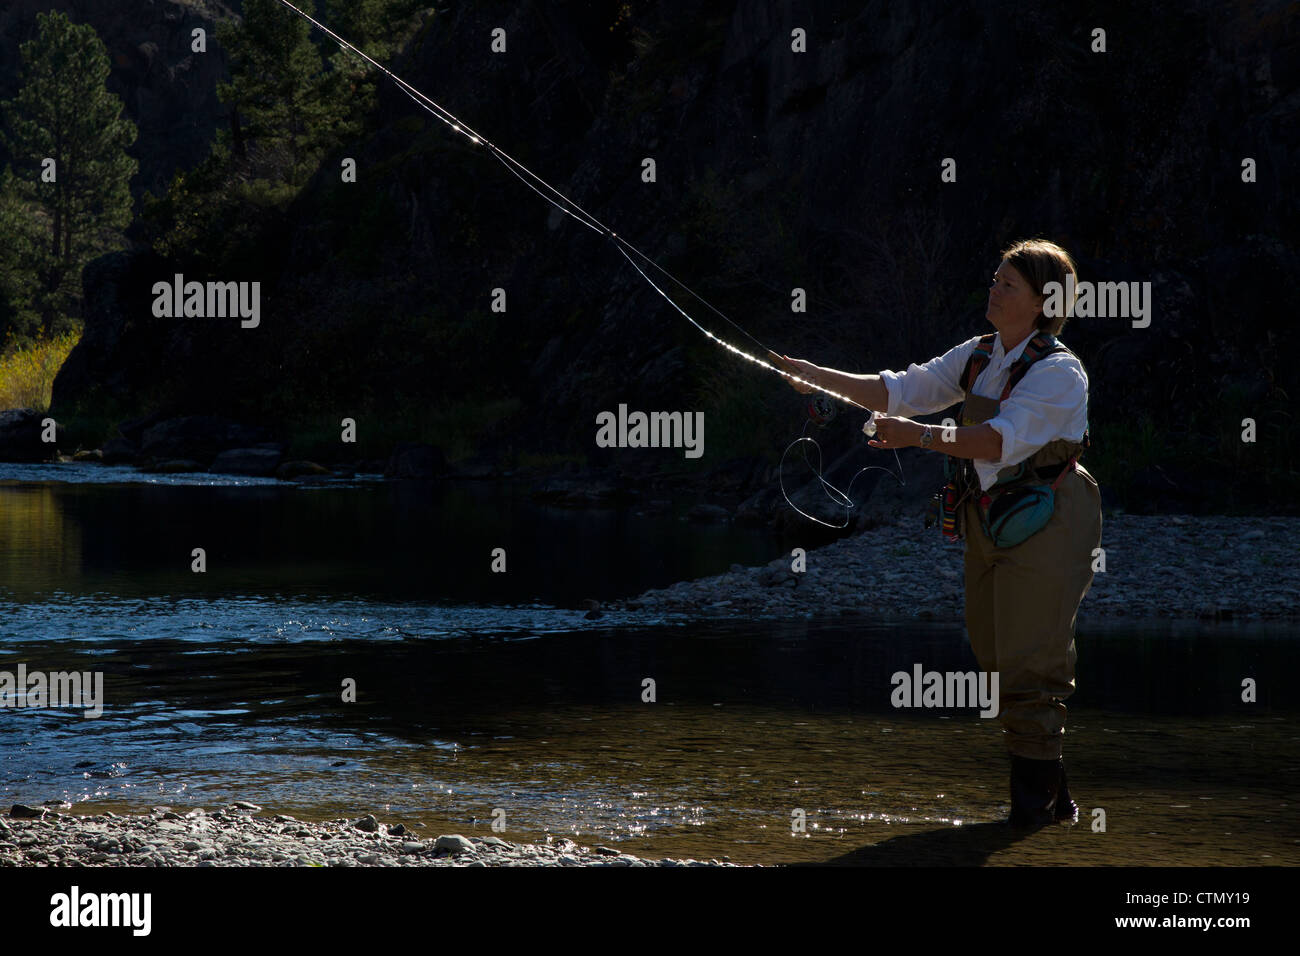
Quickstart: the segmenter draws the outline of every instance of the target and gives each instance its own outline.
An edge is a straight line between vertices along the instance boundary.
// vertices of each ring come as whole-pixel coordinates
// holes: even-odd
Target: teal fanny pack
[[[1047,525],[1053,513],[1055,493],[1051,485],[1026,485],[997,492],[996,487],[980,497],[977,507],[982,528],[995,547],[1006,548],[1020,544]]]
[[[1019,472],[1007,481],[997,484],[977,500],[977,508],[982,528],[995,547],[1008,548],[1021,544],[1048,524],[1054,511],[1056,486],[1068,472],[1074,469],[1076,459],[1071,458],[1065,465],[1052,483],[1025,483],[1027,465],[1023,463]]]

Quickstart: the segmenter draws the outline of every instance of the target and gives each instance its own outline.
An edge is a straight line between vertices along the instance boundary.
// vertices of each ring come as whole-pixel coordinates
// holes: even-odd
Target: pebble
[[[614,625],[632,624],[645,613],[693,618],[811,618],[866,613],[879,620],[964,623],[964,543],[948,543],[936,529],[923,529],[919,518],[886,524],[806,552],[806,571],[792,571],[792,558],[782,557],[763,565],[651,590],[631,599],[607,601],[604,606]],[[1079,609],[1079,621],[1122,618],[1132,619],[1283,620],[1300,618],[1300,562],[1295,560],[1295,541],[1300,533],[1300,518],[1103,514],[1104,571],[1099,567]]]
[[[443,834],[435,842],[389,841],[358,828],[354,819],[319,823],[295,821],[286,827],[284,817],[259,816],[245,811],[219,817],[196,809],[184,814],[185,825],[170,822],[168,807],[141,814],[86,816],[48,814],[31,818],[11,815],[0,824],[0,867],[29,864],[91,866],[215,867],[246,866],[664,866],[733,865],[727,862],[682,860],[648,861],[601,846],[593,849],[565,839],[549,844],[510,843],[494,836],[468,838],[459,834]]]

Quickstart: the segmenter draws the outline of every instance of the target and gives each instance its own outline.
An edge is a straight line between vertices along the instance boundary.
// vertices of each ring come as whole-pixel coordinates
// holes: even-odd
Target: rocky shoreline
[[[110,812],[87,817],[16,804],[0,822],[0,867],[39,865],[72,867],[363,866],[481,866],[700,867],[735,866],[727,860],[647,860],[604,846],[586,847],[567,839],[541,844],[513,843],[494,837],[466,837],[455,833],[424,840],[401,824],[383,824],[372,815],[326,822],[305,822],[283,814],[265,816],[257,805],[240,802],[219,810],[191,809],[183,812],[159,806],[147,813],[123,815]]]
[[[1104,571],[1099,566],[1079,612],[1079,620],[1160,618],[1223,621],[1293,620],[1300,616],[1300,563],[1296,559],[1298,517],[1151,516],[1116,513],[1103,515]],[[706,617],[761,616],[787,618],[869,614],[881,620],[919,620],[960,623],[963,619],[963,544],[946,542],[937,529],[923,529],[920,517],[901,518],[806,553],[806,571],[792,571],[793,557],[785,556],[759,567],[732,566],[728,573],[651,590],[631,599],[605,602],[599,613],[652,611]]]

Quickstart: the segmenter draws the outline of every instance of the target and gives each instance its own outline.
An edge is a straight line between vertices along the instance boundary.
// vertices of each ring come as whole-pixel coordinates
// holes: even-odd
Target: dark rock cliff
[[[702,3],[635,4],[627,42],[610,40],[613,4],[458,4],[433,18],[396,64],[398,72],[567,194],[773,348],[848,370],[905,368],[984,330],[984,294],[1001,245],[1042,234],[1074,251],[1084,280],[1151,281],[1156,300],[1148,329],[1115,318],[1073,321],[1063,336],[1091,373],[1093,423],[1152,417],[1159,432],[1206,440],[1244,410],[1294,394],[1297,367],[1280,359],[1288,288],[1297,276],[1297,194],[1283,186],[1300,147],[1300,14],[1292,3],[1143,2],[1045,9],[1002,1],[923,4],[753,1]],[[84,411],[100,388],[192,410],[281,418],[357,414],[413,423],[404,437],[442,444],[435,426],[411,416],[420,406],[501,402],[506,411],[475,433],[478,452],[496,458],[522,449],[654,470],[665,452],[608,454],[594,446],[594,415],[624,402],[637,409],[705,409],[715,447],[772,460],[801,424],[798,400],[778,378],[728,357],[654,293],[608,240],[553,210],[498,163],[388,88],[381,97],[382,129],[347,152],[359,160],[360,182],[340,185],[335,156],[269,235],[257,276],[266,286],[260,330],[156,320],[140,310],[140,290],[114,290],[109,272],[168,279],[172,266],[113,261],[87,273],[87,339],[56,382],[56,411]],[[682,307],[739,347],[758,347],[669,283]],[[487,53],[489,30],[507,29],[509,54]],[[808,314],[790,313],[791,288],[807,289]],[[808,53],[790,53],[792,28],[807,30]],[[852,443],[857,423],[845,415],[833,440]],[[659,181],[641,182],[641,159],[655,157]],[[940,162],[956,159],[958,182],[940,182]],[[1242,158],[1258,163],[1258,183],[1241,182]],[[1090,52],[1094,27],[1106,29],[1108,52]],[[493,288],[508,293],[506,314],[489,310]],[[114,315],[111,303],[131,301],[131,315]],[[771,478],[755,469],[749,487]],[[700,467],[724,464],[711,452]]]

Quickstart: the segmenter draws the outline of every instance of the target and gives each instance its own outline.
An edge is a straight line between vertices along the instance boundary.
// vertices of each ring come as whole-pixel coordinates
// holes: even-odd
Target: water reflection
[[[1087,630],[1066,755],[1085,823],[1017,840],[984,825],[1006,811],[1006,763],[995,724],[962,711],[900,712],[889,707],[890,672],[917,661],[942,670],[972,667],[959,628],[895,628],[859,620],[830,626],[744,623],[554,633],[535,641],[489,631],[445,637],[308,637],[247,643],[241,634],[215,623],[205,638],[167,639],[165,620],[154,620],[147,641],[25,641],[20,648],[28,665],[95,666],[105,670],[109,710],[96,722],[56,712],[8,712],[0,721],[0,780],[7,800],[60,798],[95,808],[218,805],[242,798],[308,819],[371,813],[434,831],[488,834],[493,811],[505,810],[508,840],[566,836],[647,856],[731,857],[736,862],[826,861],[873,865],[999,862],[1237,864],[1300,862],[1300,832],[1295,821],[1298,693],[1281,687],[1260,705],[1241,704],[1237,673],[1287,673],[1299,663],[1296,645],[1273,632],[1180,635],[1174,631]],[[1149,674],[1177,668],[1193,646],[1208,676],[1198,685],[1150,681]],[[195,622],[220,622],[232,612],[220,603],[185,611]],[[280,615],[310,621],[322,608],[288,607]],[[341,702],[342,679],[356,680],[357,703]],[[1105,808],[1107,831],[1092,832],[1090,810]],[[645,677],[657,681],[657,703],[640,699]],[[795,811],[806,814],[807,833],[790,833]]]
[[[74,587],[80,578],[82,559],[81,534],[77,522],[68,520],[60,504],[61,496],[49,485],[28,485],[0,489],[0,580],[16,593],[25,594],[43,589],[52,581],[67,582]]]
[[[484,604],[539,602],[562,605],[629,595],[684,579],[725,572],[732,562],[763,563],[781,552],[780,541],[768,533],[730,525],[694,525],[679,519],[691,502],[683,500],[667,515],[608,509],[578,510],[536,504],[527,486],[501,482],[412,482],[303,486],[240,478],[213,484],[214,476],[158,476],[149,484],[20,483],[13,480],[13,471],[31,466],[0,466],[0,590],[26,600],[41,592],[130,596],[301,595]],[[491,560],[494,548],[505,548],[508,574],[492,573]],[[190,571],[194,548],[206,550],[207,572]]]

